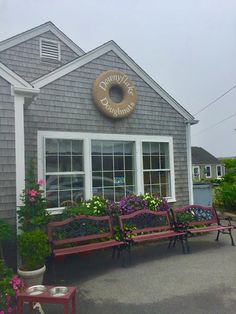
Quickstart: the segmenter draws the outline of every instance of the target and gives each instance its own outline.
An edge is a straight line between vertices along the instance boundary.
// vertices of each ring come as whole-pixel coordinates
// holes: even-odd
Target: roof
[[[192,160],[192,164],[206,164],[204,165],[211,164],[220,164],[221,162],[217,158],[201,147],[191,147]]]
[[[60,30],[50,21],[31,29],[0,42],[0,51],[2,51],[12,47],[36,36],[38,36],[48,31],[50,31],[69,47],[79,56],[83,55],[84,51],[78,46],[68,37]]]

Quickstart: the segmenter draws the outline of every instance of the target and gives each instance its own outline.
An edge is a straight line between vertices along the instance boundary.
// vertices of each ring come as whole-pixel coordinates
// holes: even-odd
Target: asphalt
[[[76,313],[83,314],[175,314],[236,314],[236,247],[232,246],[228,235],[222,235],[219,242],[214,242],[215,234],[192,237],[189,241],[191,248],[191,254],[183,254],[179,245],[174,248],[168,249],[167,242],[158,242],[138,246],[132,249],[132,260],[130,266],[122,267],[120,260],[112,260],[110,251],[104,251],[94,252],[86,256],[70,256],[62,263],[56,263],[54,270],[50,261],[48,265],[44,283],[77,287],[76,308]],[[50,305],[42,304],[43,311],[47,314],[63,313],[63,306],[51,304]],[[234,230],[234,237],[236,240],[236,230]],[[27,306],[25,306],[25,313],[27,313]]]

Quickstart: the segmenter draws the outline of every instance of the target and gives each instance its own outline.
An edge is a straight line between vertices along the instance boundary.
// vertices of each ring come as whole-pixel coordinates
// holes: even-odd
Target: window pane
[[[151,173],[151,182],[152,184],[156,184],[159,183],[159,173],[154,171],[152,172]]]
[[[100,172],[94,172],[93,175],[92,180],[93,178],[93,187],[102,187],[103,185],[103,180],[102,173]]]
[[[124,168],[124,163],[123,156],[115,156],[114,159],[114,169],[117,170],[123,170]]]
[[[63,202],[70,201],[72,200],[71,194],[71,190],[66,190],[68,191],[60,191],[59,194],[59,207],[63,206]]]
[[[83,200],[84,198],[84,194],[83,190],[73,190],[72,193],[72,198],[73,196],[72,200],[76,202],[79,202]]]
[[[153,185],[151,186],[152,192],[150,193],[155,194],[161,195],[160,190],[160,185]]]
[[[59,185],[58,176],[51,175],[53,176],[48,175],[47,177],[46,175],[46,190],[49,190],[47,191],[52,190],[57,191],[59,189]]]
[[[83,160],[82,156],[72,156],[72,171],[74,172],[79,171],[83,171]]]
[[[125,143],[124,142],[124,147],[125,155],[133,155],[133,143],[129,142]]]
[[[168,156],[163,156],[159,157],[161,158],[161,169],[169,169],[169,160]]]
[[[103,156],[103,169],[104,171],[109,170],[113,170],[113,157],[111,156]]]
[[[144,155],[150,155],[151,152],[150,143],[143,142],[145,143],[142,144],[143,154]]]
[[[98,171],[102,169],[102,161],[101,156],[92,156],[92,171]]]
[[[100,141],[92,141],[92,155],[101,155],[102,153],[102,145]]]
[[[108,172],[104,173],[103,181],[103,185],[106,186],[113,186],[114,183],[113,178],[113,173],[111,172]]]
[[[114,154],[117,155],[123,155],[124,153],[124,147],[123,143],[114,143]]]
[[[133,171],[126,171],[125,174],[126,180],[125,178],[126,184],[127,185],[133,185],[134,184],[133,175]]]
[[[71,172],[71,157],[69,156],[59,156],[59,172]]]
[[[143,156],[143,168],[146,169],[151,169],[151,165],[150,160],[151,162],[150,156]]]
[[[110,200],[114,200],[114,188],[112,187],[108,187],[110,188],[104,188],[104,198]]]
[[[150,184],[150,172],[144,172],[144,183],[145,185]]]
[[[125,159],[125,169],[128,170],[133,170],[133,157],[131,156],[126,156]]]
[[[160,151],[160,144],[155,142],[152,142],[151,145],[151,155],[159,155]]]
[[[46,139],[46,155],[57,155],[58,153],[58,141],[55,139]]]
[[[71,140],[59,140],[59,154],[62,155],[71,155]]]
[[[72,155],[82,155],[83,149],[83,145],[82,141],[74,140],[72,140]]]
[[[72,176],[72,189],[76,189],[76,190],[80,189],[80,190],[84,189],[84,177],[80,176]]]
[[[71,176],[59,176],[59,189],[62,190],[66,190],[71,189]]]
[[[46,172],[57,172],[58,170],[58,158],[57,156],[53,157],[51,156],[47,156],[46,159]]]
[[[151,156],[151,168],[148,169],[160,169],[160,163],[159,156]]]
[[[48,208],[54,208],[58,207],[58,192],[55,192],[47,191],[46,195],[47,207]]]
[[[112,155],[113,153],[113,144],[112,142],[104,141],[101,143],[103,144],[102,147],[102,153],[105,155]]]

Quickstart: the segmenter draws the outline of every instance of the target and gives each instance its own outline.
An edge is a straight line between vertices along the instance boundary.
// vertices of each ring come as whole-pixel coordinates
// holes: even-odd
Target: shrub
[[[219,209],[224,210],[232,211],[236,211],[236,184],[223,183],[218,187],[215,188],[214,195],[214,200],[215,204]]]
[[[165,198],[161,197],[160,198],[157,194],[151,195],[150,193],[146,193],[142,195],[140,195],[141,198],[147,202],[147,208],[151,210],[156,211],[160,210],[161,211],[166,211],[170,209],[170,206]]]
[[[148,202],[140,197],[141,196],[131,195],[127,195],[127,196],[122,198],[119,202],[119,205],[121,212],[123,215],[132,213],[138,210],[147,209],[148,205]]]
[[[41,268],[45,264],[45,260],[46,258],[50,253],[50,248],[49,246],[47,234],[45,233],[41,230],[36,230],[32,231],[24,232],[18,236],[18,248],[19,256],[20,254],[22,260],[22,264],[21,269],[24,270],[33,270]]]
[[[2,314],[11,313],[15,313],[16,305],[17,292],[24,287],[24,283],[23,282],[18,276],[14,275],[12,269],[11,269],[7,267],[6,266],[2,260],[0,260],[0,313]]]
[[[88,200],[78,204],[67,207],[65,209],[62,214],[63,218],[66,218],[74,216],[84,215],[89,216],[104,216],[108,214],[107,208],[108,206],[108,202],[103,198],[98,196],[94,196]]]
[[[2,219],[0,219],[0,259],[4,259],[2,243],[2,241],[7,240],[9,240],[13,238],[13,230],[11,226],[10,226],[8,222]]]

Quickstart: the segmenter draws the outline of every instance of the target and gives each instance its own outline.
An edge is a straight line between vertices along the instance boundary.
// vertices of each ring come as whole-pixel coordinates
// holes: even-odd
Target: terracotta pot
[[[36,270],[30,271],[28,271],[22,270],[18,268],[17,273],[18,271],[19,276],[23,279],[26,286],[39,285],[41,285],[43,282],[44,273],[46,270],[45,264],[42,268]]]

